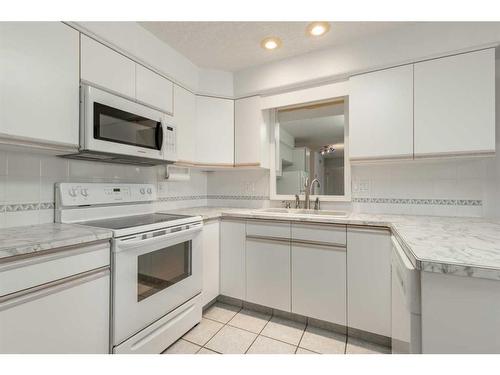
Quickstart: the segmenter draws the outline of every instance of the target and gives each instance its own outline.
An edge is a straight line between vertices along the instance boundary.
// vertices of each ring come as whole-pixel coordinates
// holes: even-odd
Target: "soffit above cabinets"
[[[331,28],[329,32],[321,37],[313,38],[305,34],[309,22],[162,22],[139,22],[141,26],[178,51],[200,67],[234,72],[250,67],[346,43],[379,33],[414,24],[410,22],[331,22]],[[283,42],[282,48],[272,51],[263,50],[260,46],[261,39],[269,36],[278,36]]]

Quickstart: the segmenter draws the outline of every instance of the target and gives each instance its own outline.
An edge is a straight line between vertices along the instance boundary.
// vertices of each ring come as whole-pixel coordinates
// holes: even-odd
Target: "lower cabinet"
[[[388,337],[391,337],[391,242],[389,230],[365,228],[348,227],[347,232],[347,290],[348,312],[347,323],[349,327]]]
[[[109,353],[109,318],[110,281],[109,270],[98,274],[81,278],[43,289],[15,298],[0,302],[0,353],[5,354],[102,354]]]
[[[220,294],[230,297],[245,300],[245,231],[246,224],[244,220],[230,220],[222,219],[220,225]]]
[[[218,296],[220,291],[220,242],[219,244],[220,226],[219,221],[215,220],[207,223],[204,225],[202,234],[203,252],[203,276],[202,299],[202,306],[206,305]]]
[[[314,318],[345,326],[346,322],[346,249],[342,247],[310,244],[296,244],[292,242],[292,312]]]
[[[284,311],[291,311],[291,306],[290,259],[290,239],[268,238],[247,237],[246,246],[246,300],[250,302],[270,307]]]

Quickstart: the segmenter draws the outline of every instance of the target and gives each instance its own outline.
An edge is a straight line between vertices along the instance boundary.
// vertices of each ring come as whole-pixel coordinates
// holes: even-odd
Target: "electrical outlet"
[[[360,180],[358,183],[358,191],[364,193],[370,192],[369,191],[369,180]]]

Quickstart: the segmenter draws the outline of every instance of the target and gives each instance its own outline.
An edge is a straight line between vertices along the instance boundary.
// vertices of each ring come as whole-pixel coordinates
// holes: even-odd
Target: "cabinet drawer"
[[[14,261],[0,265],[0,297],[18,291],[26,289],[91,270],[110,265],[110,246],[109,242],[102,242],[76,248],[73,247],[46,255],[35,256],[25,259]]]
[[[251,236],[283,238],[290,239],[290,222],[264,221],[247,221],[246,230],[247,236]]]
[[[314,243],[315,242],[326,243],[339,246],[346,246],[346,225],[333,225],[315,224],[309,225],[292,223],[291,230],[291,234],[292,240],[309,241]]]

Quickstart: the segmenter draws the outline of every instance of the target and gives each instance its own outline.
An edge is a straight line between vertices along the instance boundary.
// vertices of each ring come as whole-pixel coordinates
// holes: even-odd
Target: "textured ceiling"
[[[140,25],[168,44],[200,67],[230,71],[236,71],[262,64],[349,42],[378,33],[401,27],[410,23],[398,22],[331,22],[331,30],[323,36],[314,38],[309,36],[305,32],[308,22],[173,22],[159,21],[157,22],[140,22]],[[270,36],[276,36],[282,39],[283,45],[280,49],[272,51],[263,50],[260,46],[261,39]]]

